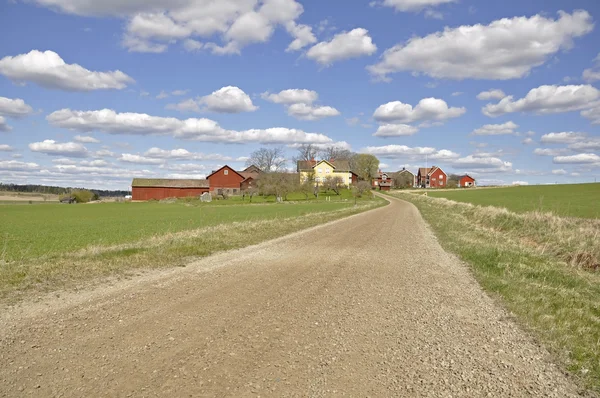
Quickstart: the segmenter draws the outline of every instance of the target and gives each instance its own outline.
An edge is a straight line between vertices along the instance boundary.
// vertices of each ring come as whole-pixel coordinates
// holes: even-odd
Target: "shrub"
[[[71,192],[71,196],[74,198],[77,203],[87,203],[93,200],[94,200],[95,194],[97,198],[96,194],[88,190],[75,190]]]

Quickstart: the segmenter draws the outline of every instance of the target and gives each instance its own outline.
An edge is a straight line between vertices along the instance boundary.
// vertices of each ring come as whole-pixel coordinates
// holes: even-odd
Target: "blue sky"
[[[600,28],[600,3],[593,0],[539,0],[492,2],[461,0],[304,1],[300,0],[105,0],[46,0],[16,1],[0,0],[0,37],[11,38],[0,43],[0,182],[127,189],[133,177],[201,178],[224,163],[241,169],[248,154],[261,146],[283,146],[291,159],[298,144],[334,145],[377,155],[387,171],[437,164],[448,172],[471,173],[482,184],[588,182],[600,177]]]

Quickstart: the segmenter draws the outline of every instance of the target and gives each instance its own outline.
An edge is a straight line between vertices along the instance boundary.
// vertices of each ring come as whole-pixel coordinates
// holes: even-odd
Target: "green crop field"
[[[600,184],[545,185],[539,186],[522,186],[501,188],[479,189],[466,189],[435,192],[431,190],[426,191],[430,197],[441,197],[460,202],[472,203],[478,205],[503,207],[516,212],[524,212],[535,211],[550,212],[560,216],[587,218],[600,218]]]

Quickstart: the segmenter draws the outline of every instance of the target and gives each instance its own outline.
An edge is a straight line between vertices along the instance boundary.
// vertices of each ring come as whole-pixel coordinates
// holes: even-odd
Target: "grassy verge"
[[[483,288],[500,299],[509,310],[516,315],[520,322],[554,353],[559,362],[591,390],[600,393],[600,269],[600,220],[591,220],[558,217],[551,214],[535,213],[513,213],[501,208],[477,206],[406,193],[392,194],[415,204],[438,237],[445,249],[455,253],[471,267],[475,276]]]
[[[123,239],[107,244],[102,239],[99,243],[79,244],[71,250],[51,251],[41,256],[29,256],[16,260],[0,262],[0,302],[13,303],[32,293],[46,292],[75,287],[84,282],[93,282],[109,276],[126,276],[135,270],[183,266],[197,258],[226,250],[244,247],[310,227],[354,214],[386,204],[380,199],[361,201],[357,206],[346,204],[296,205],[292,204],[248,206],[216,207],[223,217],[207,219],[190,228],[166,228],[169,224],[165,221],[160,229],[144,234],[137,239]],[[173,207],[178,215],[181,211],[177,206],[188,210],[188,217],[202,217],[195,208],[178,204],[154,204],[154,206]],[[122,219],[123,223],[134,223],[137,218],[131,215]],[[81,205],[91,211],[96,205]],[[230,211],[229,218],[225,219],[223,215]],[[109,225],[117,226],[118,222]],[[256,212],[254,217],[249,216]]]

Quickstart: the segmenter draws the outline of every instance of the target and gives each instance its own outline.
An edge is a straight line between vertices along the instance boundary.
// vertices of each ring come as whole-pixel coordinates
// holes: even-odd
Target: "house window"
[[[322,169],[320,167],[318,170],[319,175],[320,174],[322,173]]]
[[[233,189],[233,194],[237,194],[237,189]]]
[[[439,176],[440,179],[443,179],[443,175],[441,173]]]
[[[330,173],[330,169],[326,169],[326,174],[329,174]]]
[[[445,182],[441,181],[439,183],[440,186],[444,185],[444,183]]]
[[[224,175],[228,175],[228,171],[230,171],[226,169],[225,171],[224,169]]]

